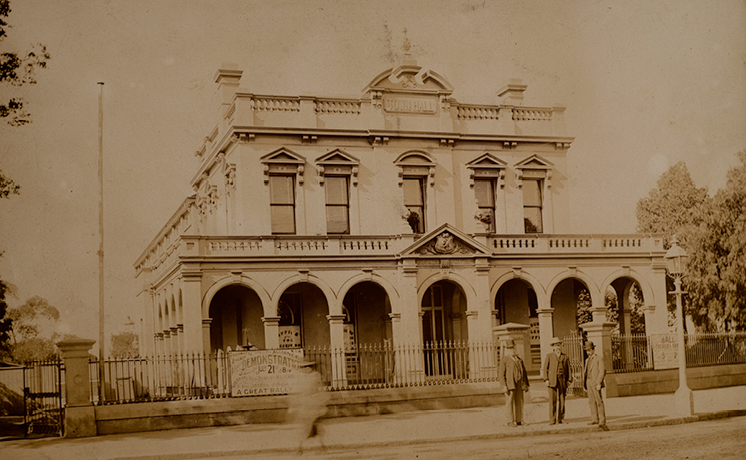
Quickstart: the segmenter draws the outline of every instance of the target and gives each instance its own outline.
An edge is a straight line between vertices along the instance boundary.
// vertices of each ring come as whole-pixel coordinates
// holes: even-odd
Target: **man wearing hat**
[[[504,356],[500,363],[499,370],[499,375],[500,381],[506,393],[511,413],[511,420],[507,425],[513,427],[523,424],[523,408],[524,398],[523,393],[529,391],[529,382],[525,366],[522,359],[514,353],[515,345],[513,339],[507,339],[504,343]]]
[[[591,341],[587,341],[584,346],[588,356],[585,362],[584,371],[584,387],[588,393],[589,402],[591,413],[591,421],[587,424],[592,425],[597,424],[602,428],[606,428],[606,420],[604,404],[600,390],[604,387],[605,369],[603,358],[595,354],[595,346]]]
[[[569,360],[568,356],[562,353],[561,342],[556,336],[550,341],[553,351],[546,356],[542,370],[543,376],[548,388],[549,397],[550,403],[549,407],[550,419],[550,425],[557,423],[563,423],[565,408],[565,401],[569,382],[572,382],[572,378],[569,368]]]

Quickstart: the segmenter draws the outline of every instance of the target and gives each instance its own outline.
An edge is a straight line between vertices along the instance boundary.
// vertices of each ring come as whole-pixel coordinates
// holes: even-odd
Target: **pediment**
[[[419,151],[408,151],[398,156],[394,161],[395,164],[402,165],[435,165],[436,163],[434,158],[429,154],[425,152]]]
[[[484,153],[484,154],[468,163],[466,165],[467,168],[476,169],[474,168],[497,169],[503,169],[507,167],[507,162],[504,161],[496,157],[489,153]]]
[[[489,249],[468,235],[446,223],[425,235],[401,253],[402,256],[435,256],[439,257],[448,256],[490,256],[491,253]]]
[[[552,163],[538,155],[535,154],[514,165],[516,169],[552,169],[554,165]]]
[[[305,164],[306,158],[286,148],[283,147],[261,157],[261,162],[266,163]]]
[[[319,157],[315,160],[316,164],[325,165],[339,165],[356,166],[360,163],[359,159],[341,149],[335,149]]]
[[[451,94],[454,88],[444,77],[431,70],[425,70],[421,67],[415,64],[405,64],[395,68],[388,69],[377,76],[370,83],[364,90],[365,93],[372,91],[424,92],[432,93],[433,92]]]

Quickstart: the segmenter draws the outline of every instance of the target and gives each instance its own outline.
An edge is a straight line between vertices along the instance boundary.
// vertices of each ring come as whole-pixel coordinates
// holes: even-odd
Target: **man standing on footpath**
[[[502,385],[507,396],[507,403],[510,408],[511,420],[507,426],[515,427],[523,424],[523,413],[524,397],[523,393],[529,391],[529,382],[525,366],[523,361],[519,356],[515,355],[514,350],[515,345],[513,339],[507,339],[504,343],[505,356],[501,360],[499,368],[499,377]]]
[[[604,404],[600,390],[604,387],[605,369],[603,358],[595,354],[595,346],[592,342],[588,341],[584,347],[588,355],[584,368],[584,388],[587,390],[591,414],[591,421],[587,425],[593,425],[598,424],[600,428],[606,430],[606,420]]]
[[[570,373],[568,356],[562,353],[561,341],[555,336],[550,343],[552,347],[553,351],[547,355],[542,370],[548,389],[550,403],[549,407],[550,417],[550,425],[559,424],[563,423],[565,412],[565,403],[567,390],[570,382],[572,382],[572,377]]]

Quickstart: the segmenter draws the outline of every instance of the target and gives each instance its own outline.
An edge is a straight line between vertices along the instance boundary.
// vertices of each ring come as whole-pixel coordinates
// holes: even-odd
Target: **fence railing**
[[[746,363],[746,332],[737,332],[735,333],[704,333],[688,334],[685,341],[686,347],[686,357],[687,367],[693,367],[726,364]]]
[[[363,344],[346,350],[327,347],[310,347],[304,350],[305,358],[314,362],[327,390],[331,391],[487,382],[498,380],[499,347],[492,343],[446,342],[396,346],[389,343]],[[231,396],[231,371],[228,358],[228,353],[220,351],[211,355],[195,354],[161,357],[148,357],[128,359],[108,359],[103,362],[103,384],[99,383],[99,360],[91,357],[89,369],[93,404],[114,404],[166,400],[223,398]]]
[[[64,408],[66,404],[64,395],[65,377],[65,370],[64,365],[59,359],[45,360],[26,363],[23,369],[24,417],[27,433],[46,434],[63,434],[64,421]]]
[[[613,371],[616,373],[624,373],[645,371],[654,369],[652,344],[650,337],[643,334],[630,334],[628,335],[612,335],[612,357]]]
[[[676,363],[672,361],[678,351],[676,334],[657,335],[658,340],[653,340],[654,336],[640,335],[612,335],[612,352],[613,372],[618,373],[636,372],[675,367]],[[685,344],[686,366],[691,367],[746,363],[746,333],[741,332],[733,333],[694,333],[685,335]],[[669,344],[665,350],[657,349],[661,343]],[[668,340],[660,340],[661,336]],[[658,355],[659,362],[655,362]],[[675,347],[670,349],[672,343]]]

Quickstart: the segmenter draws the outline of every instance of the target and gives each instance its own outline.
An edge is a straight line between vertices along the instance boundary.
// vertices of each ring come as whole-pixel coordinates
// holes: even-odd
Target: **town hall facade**
[[[618,235],[569,234],[570,220],[568,151],[574,139],[566,134],[563,106],[524,106],[525,85],[515,79],[496,89],[496,100],[462,104],[453,97],[454,87],[443,76],[408,59],[372,79],[359,97],[258,95],[241,86],[242,70],[220,68],[215,77],[221,96],[216,126],[196,153],[199,164],[191,182],[194,189],[135,262],[136,275],[141,282],[141,353],[148,356],[217,351],[251,346],[261,349],[325,347],[344,350],[354,361],[357,348],[366,344],[416,345],[443,342],[489,343],[502,328],[530,330],[524,352],[531,369],[550,351],[550,339],[578,333],[576,298],[582,288],[590,294],[595,322],[605,322],[604,294],[610,285],[619,294],[619,330],[630,332],[629,290],[635,282],[642,292],[647,333],[667,331],[664,249],[660,236],[636,234]]]

